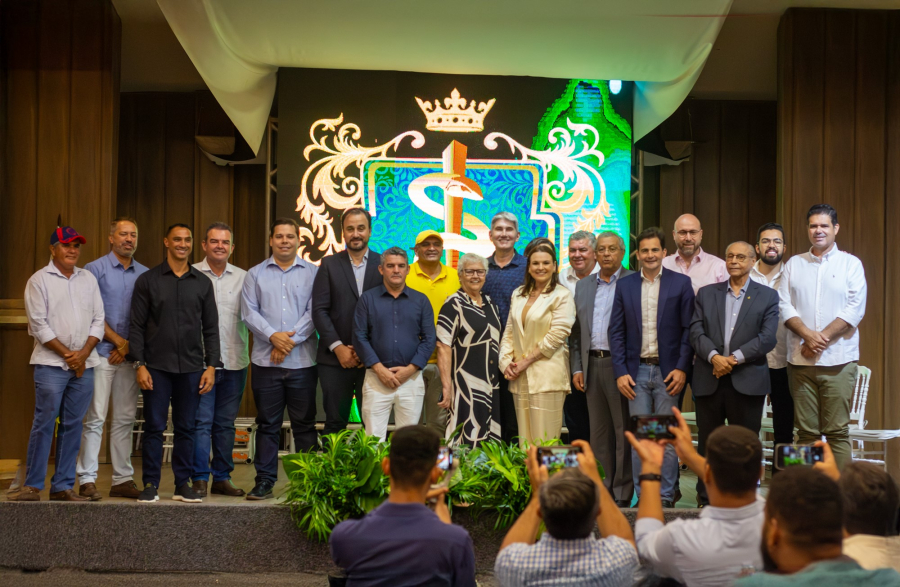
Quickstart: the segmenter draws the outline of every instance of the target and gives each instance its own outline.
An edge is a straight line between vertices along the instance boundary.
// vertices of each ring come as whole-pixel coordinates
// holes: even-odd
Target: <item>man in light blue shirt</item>
[[[272,489],[277,479],[279,438],[283,422],[283,411],[287,407],[296,450],[307,451],[319,445],[315,428],[317,375],[315,362],[317,339],[312,319],[312,286],[318,267],[297,257],[299,245],[299,225],[291,218],[280,218],[275,221],[270,230],[270,244],[273,256],[251,269],[244,280],[241,305],[243,320],[254,336],[252,356],[252,388],[258,413],[255,462],[257,473],[253,490],[247,495],[247,499],[258,500],[273,497]]]
[[[149,269],[133,259],[138,243],[138,230],[134,218],[120,217],[111,222],[109,238],[112,251],[84,266],[97,279],[105,311],[104,338],[96,347],[100,361],[94,370],[94,391],[92,401],[84,421],[81,449],[77,464],[79,483],[79,495],[95,501],[102,497],[96,486],[99,453],[101,448],[104,424],[112,401],[112,416],[109,428],[109,444],[112,466],[112,485],[109,496],[137,499],[140,492],[133,480],[133,468],[131,462],[133,434],[139,390],[131,361],[128,357],[131,301],[135,280]]]

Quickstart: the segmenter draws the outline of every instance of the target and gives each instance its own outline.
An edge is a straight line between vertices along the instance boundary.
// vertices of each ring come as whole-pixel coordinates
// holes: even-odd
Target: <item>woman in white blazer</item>
[[[500,369],[509,381],[515,404],[519,430],[520,445],[559,437],[562,425],[565,395],[570,392],[570,375],[567,339],[575,320],[575,306],[573,297],[569,290],[559,283],[555,248],[552,244],[540,243],[527,252],[527,266],[524,284],[513,292],[507,325],[502,337],[500,349]]]

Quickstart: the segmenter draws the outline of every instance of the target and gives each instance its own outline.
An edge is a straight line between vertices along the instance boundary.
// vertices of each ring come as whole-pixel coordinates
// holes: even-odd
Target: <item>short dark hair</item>
[[[807,223],[812,216],[817,215],[829,215],[833,226],[838,224],[838,218],[836,210],[831,205],[825,204],[815,204],[807,211]]]
[[[740,426],[719,426],[708,436],[705,452],[717,489],[728,495],[742,495],[756,490],[760,476],[763,456],[762,445],[758,436],[748,429]]]
[[[366,219],[369,227],[371,228],[371,214],[365,208],[359,207],[352,207],[345,210],[341,213],[341,220],[340,224],[343,229],[345,219],[354,215],[363,215]]]
[[[842,545],[843,502],[840,489],[836,482],[818,470],[811,467],[795,466],[784,470],[772,478],[766,501],[766,519],[776,518],[780,527],[784,527],[789,535],[788,539],[795,547],[805,550],[813,550],[825,545]]]
[[[758,244],[760,240],[762,232],[772,230],[776,230],[780,231],[783,240],[786,238],[783,226],[781,224],[774,222],[768,222],[759,227],[758,232],[757,230],[756,244]]]
[[[208,233],[212,230],[227,230],[230,234],[233,240],[233,230],[228,224],[223,222],[218,221],[214,222],[207,227],[203,240],[206,241],[208,237]]]
[[[637,237],[636,241],[638,250],[640,250],[641,241],[656,238],[658,238],[660,243],[661,249],[666,249],[664,234],[659,227],[650,227],[643,230]]]
[[[599,511],[599,497],[598,488],[594,482],[576,468],[564,469],[549,479],[540,487],[539,496],[541,516],[550,535],[556,539],[569,540],[585,538],[591,534]]]
[[[440,436],[433,430],[421,425],[401,427],[392,433],[388,456],[390,460],[390,476],[397,485],[407,488],[419,488],[428,482],[431,473],[436,465],[440,447]]]
[[[897,485],[887,472],[873,463],[861,462],[852,462],[843,469],[838,483],[843,495],[843,525],[848,533],[881,536],[891,536],[897,534],[897,518],[900,505],[900,492]]]
[[[276,219],[272,224],[270,228],[270,238],[274,236],[275,228],[282,225],[289,225],[293,227],[299,236],[299,225],[296,220],[286,217],[282,217]]]
[[[176,228],[185,228],[192,232],[192,228],[188,225],[183,223],[174,223],[167,228],[165,236],[168,237],[172,230]]]
[[[127,222],[132,223],[137,230],[138,226],[135,219],[129,216],[118,216],[111,221],[110,226],[110,236],[114,233],[117,227],[120,222]]]
[[[401,256],[405,259],[408,265],[408,256],[406,252],[401,247],[393,246],[381,253],[381,258],[379,263],[379,267],[384,265],[384,258],[388,256]]]

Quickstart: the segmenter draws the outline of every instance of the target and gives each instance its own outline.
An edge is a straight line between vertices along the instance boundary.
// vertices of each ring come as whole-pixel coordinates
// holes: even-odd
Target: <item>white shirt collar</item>
[[[208,258],[204,257],[202,261],[195,266],[200,270],[218,277],[212,269],[208,263]],[[232,273],[234,268],[230,263],[226,262],[226,267],[223,274]]]

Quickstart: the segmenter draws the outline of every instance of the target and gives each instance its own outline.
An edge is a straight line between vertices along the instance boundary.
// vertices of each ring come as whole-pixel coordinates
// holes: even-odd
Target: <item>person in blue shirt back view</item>
[[[335,527],[330,538],[330,547],[333,560],[347,575],[347,585],[353,587],[405,587],[420,586],[441,587],[445,586],[472,587],[476,586],[473,542],[464,528],[452,524],[445,500],[446,488],[430,489],[443,472],[437,465],[440,443],[439,433],[424,426],[417,425],[396,429],[392,436],[389,456],[382,461],[383,472],[390,478],[390,492],[388,500],[361,519],[343,521]],[[424,504],[428,498],[436,498],[437,502],[433,511]]]

